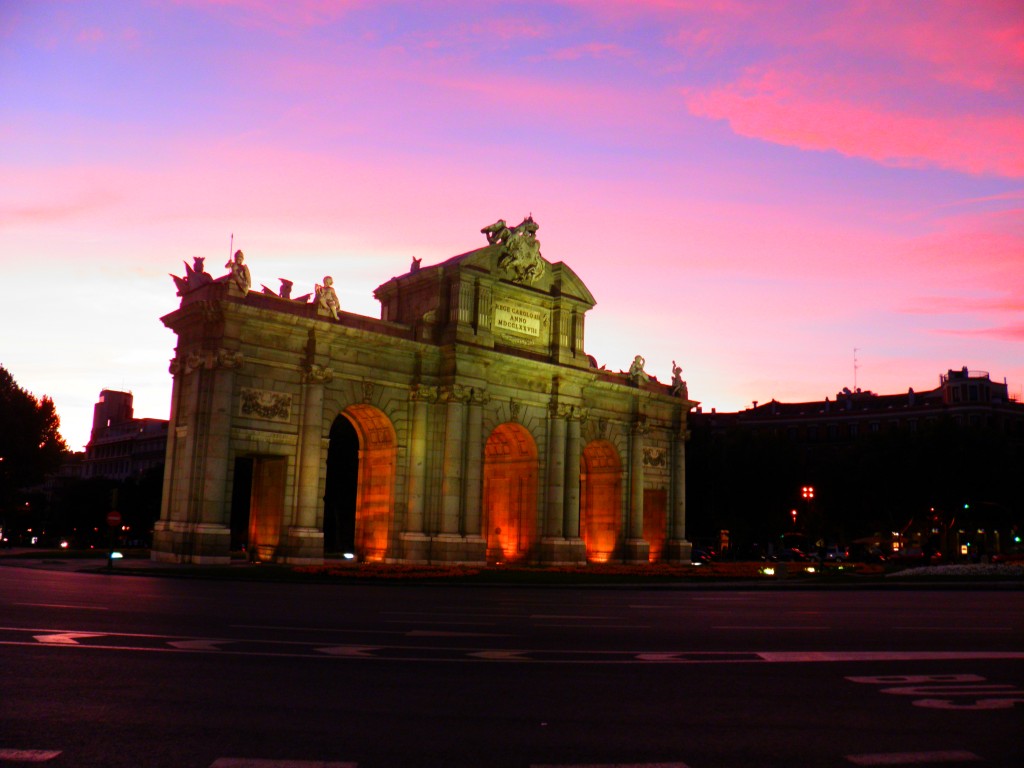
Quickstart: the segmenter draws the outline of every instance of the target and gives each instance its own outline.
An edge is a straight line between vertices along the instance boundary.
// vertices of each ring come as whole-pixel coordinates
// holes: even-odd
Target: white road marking
[[[169,641],[167,645],[184,650],[215,651],[222,650],[217,646],[234,641],[222,640],[198,639],[192,640]]]
[[[432,624],[441,624],[445,626],[494,626],[494,622],[462,621],[452,621],[440,619],[430,620],[426,619],[422,620],[400,619],[386,619],[382,622],[390,624],[411,624],[415,625]]]
[[[380,649],[379,647],[371,646],[362,646],[347,645],[343,646],[333,646],[316,648],[315,651],[333,656],[352,657],[367,657],[369,652]]]
[[[504,650],[493,650],[491,651],[483,651],[470,653],[469,656],[491,660],[527,660],[521,655],[530,651]]]
[[[903,752],[847,755],[846,759],[855,765],[876,766],[909,765],[925,763],[976,762],[984,760],[977,755],[968,751],[960,750],[947,751]]]
[[[219,758],[211,764],[210,768],[357,768],[357,762],[347,762],[296,760],[259,759],[255,758]]]
[[[35,635],[34,639],[41,643],[56,645],[78,645],[78,639],[83,639],[95,637],[102,637],[106,633],[72,632],[41,635]]]
[[[58,750],[32,750],[0,748],[0,760],[7,761],[18,762],[39,763],[48,761],[55,758],[62,753]]]
[[[12,603],[17,606],[66,609],[89,610],[106,611],[110,609],[108,607],[87,605],[59,604],[32,603]]]
[[[611,764],[566,764],[560,765],[538,764],[531,765],[531,768],[688,768],[687,764],[680,762],[673,762],[669,763],[661,762],[659,763],[631,763],[625,764],[621,763]]]
[[[402,630],[386,630],[364,629],[317,627],[302,627],[275,625],[261,625],[231,624],[230,628],[269,630],[294,632],[327,632],[341,634],[385,634],[402,635],[407,634]]]
[[[510,637],[506,634],[462,632],[435,630],[414,630],[404,633],[407,637]]]
[[[1006,652],[970,651],[965,652],[949,651],[925,651],[903,652],[881,651],[843,651],[839,652],[760,652],[756,653],[765,661],[779,663],[836,662],[916,661],[1008,659],[1024,659],[1024,652],[1010,651]]]
[[[808,630],[819,631],[831,629],[831,627],[823,626],[763,625],[752,625],[748,626],[734,625],[721,625],[711,627],[715,630],[742,630],[771,631],[806,631]]]

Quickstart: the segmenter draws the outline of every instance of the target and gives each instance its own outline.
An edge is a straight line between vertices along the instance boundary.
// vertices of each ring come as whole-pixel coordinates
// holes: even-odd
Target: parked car
[[[1005,551],[991,555],[990,562],[998,564],[1000,563],[1005,564],[1009,563],[1016,564],[1024,564],[1024,544],[1016,544],[1008,547]]]
[[[848,547],[846,559],[850,562],[880,564],[886,562],[886,555],[878,546],[859,544],[855,544]]]
[[[939,564],[942,560],[942,556],[940,552],[927,553],[919,547],[909,547],[898,551],[888,558],[888,562],[898,565],[910,567]]]
[[[770,557],[770,559],[777,562],[813,562],[816,560],[798,549],[792,548],[781,550]]]

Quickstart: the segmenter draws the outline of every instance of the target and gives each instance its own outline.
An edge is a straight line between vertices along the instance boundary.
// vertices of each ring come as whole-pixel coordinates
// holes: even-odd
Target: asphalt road
[[[386,766],[742,766],[963,765],[1024,766],[1024,592],[1017,590],[756,590],[467,587],[427,585],[310,585],[227,582],[61,572],[6,566],[0,572],[0,765],[239,767]]]

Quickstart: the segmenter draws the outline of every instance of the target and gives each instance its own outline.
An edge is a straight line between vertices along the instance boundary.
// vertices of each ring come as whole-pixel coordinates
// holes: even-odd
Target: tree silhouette
[[[7,369],[0,365],[0,514],[16,509],[24,490],[42,482],[45,475],[56,470],[67,447],[59,432],[60,422],[52,400],[45,396],[38,399],[20,387]]]

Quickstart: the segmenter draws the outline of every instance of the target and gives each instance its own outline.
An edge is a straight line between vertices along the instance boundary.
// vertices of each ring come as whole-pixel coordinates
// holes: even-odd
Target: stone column
[[[313,364],[308,366],[304,374],[304,391],[303,414],[300,437],[300,452],[299,456],[297,506],[295,521],[296,526],[309,529],[315,528],[320,499],[319,488],[319,481],[323,460],[322,454],[324,385],[334,377],[331,369]]]
[[[668,551],[667,555],[670,560],[688,562],[693,547],[686,537],[686,444],[690,436],[690,431],[685,429],[675,436],[673,447],[673,459],[671,485],[672,489],[672,500],[671,537],[667,545]]]
[[[564,536],[568,539],[578,539],[580,524],[580,496],[581,422],[585,415],[584,409],[577,407],[573,407],[568,419],[565,458],[565,471],[564,518],[563,526]]]
[[[333,379],[333,370],[310,362],[303,372],[303,395],[302,416],[299,438],[296,505],[293,523],[286,531],[282,549],[282,561],[290,563],[312,564],[323,562],[323,531],[316,526],[317,516],[322,504],[319,482],[324,460],[322,448],[323,442],[323,419],[324,385]]]
[[[181,434],[181,441],[174,449],[176,479],[189,478],[187,490],[179,481],[180,490],[171,489],[168,500],[167,519],[155,529],[152,556],[155,560],[204,564],[226,564],[230,562],[230,506],[228,500],[228,474],[230,454],[230,432],[233,416],[234,371],[243,363],[242,353],[221,348],[191,351],[178,366],[178,376],[183,376],[176,405],[176,421],[175,438]],[[189,412],[181,425],[183,406]]]
[[[181,519],[179,508],[182,506],[175,495],[175,480],[179,475],[178,463],[182,459],[178,449],[179,429],[183,431],[188,428],[181,422],[188,423],[181,416],[184,382],[184,363],[177,356],[170,361],[169,371],[172,376],[171,408],[166,446],[160,516],[154,527],[153,540],[151,550],[151,560],[175,560],[174,527],[172,520]]]
[[[565,431],[564,409],[558,406],[556,402],[552,402],[549,408],[548,431],[548,488],[544,535],[548,538],[563,538],[566,429]]]
[[[427,459],[427,418],[428,404],[436,401],[438,393],[436,387],[419,385],[414,387],[410,395],[412,413],[411,418],[409,484],[408,515],[406,529],[407,533],[423,533],[426,485]]]
[[[403,561],[429,563],[429,538],[425,532],[425,508],[427,481],[428,441],[428,417],[429,405],[437,400],[438,392],[436,387],[415,384],[410,393],[411,413],[410,419],[407,516],[405,530],[399,532]]]
[[[444,388],[440,398],[447,402],[446,409],[445,438],[443,460],[441,520],[440,531],[441,535],[459,535],[461,524],[461,510],[463,494],[463,471],[465,426],[464,422],[465,402],[470,392],[459,384]]]
[[[643,514],[644,488],[644,475],[643,458],[644,436],[648,428],[645,417],[639,416],[631,427],[629,486],[629,527],[625,558],[629,562],[646,562],[650,544],[643,539],[644,518]]]
[[[475,389],[470,392],[468,403],[468,421],[466,433],[465,455],[466,459],[465,466],[463,508],[465,517],[462,533],[468,536],[481,536],[482,473],[483,467],[482,406],[489,401],[489,396],[485,393]]]

